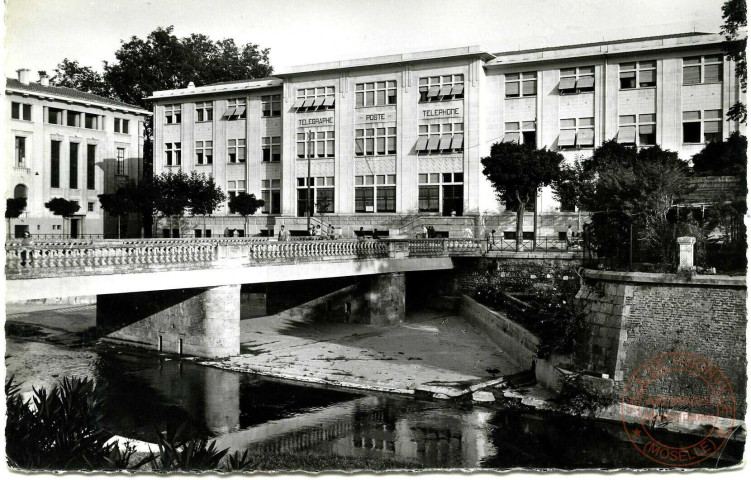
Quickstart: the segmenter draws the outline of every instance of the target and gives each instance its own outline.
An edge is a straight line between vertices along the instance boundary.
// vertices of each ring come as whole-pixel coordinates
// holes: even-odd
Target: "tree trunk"
[[[533,239],[532,250],[536,250],[537,244],[537,224],[538,220],[537,207],[538,202],[537,197],[537,192],[536,190],[534,200],[533,231]]]
[[[118,239],[121,239],[121,217],[122,216],[118,215]]]
[[[517,210],[517,215],[516,238],[516,251],[523,251],[523,223],[525,208],[525,202],[519,202]]]

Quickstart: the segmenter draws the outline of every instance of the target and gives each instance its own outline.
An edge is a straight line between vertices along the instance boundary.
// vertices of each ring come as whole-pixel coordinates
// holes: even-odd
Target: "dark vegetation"
[[[608,407],[616,402],[619,397],[612,390],[606,391],[599,389],[593,384],[587,381],[583,375],[579,373],[575,373],[564,378],[558,398],[556,399],[561,409],[577,416],[582,416],[586,414],[593,417],[597,411]]]

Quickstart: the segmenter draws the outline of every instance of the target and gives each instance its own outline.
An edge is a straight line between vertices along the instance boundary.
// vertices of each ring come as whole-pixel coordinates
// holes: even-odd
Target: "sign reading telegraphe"
[[[335,123],[333,113],[325,116],[310,117],[306,118],[302,118],[298,120],[298,127],[306,127],[329,126],[333,126]]]
[[[463,117],[463,106],[460,105],[447,107],[447,106],[424,108],[420,108],[420,119],[424,120],[440,118],[446,118]]]

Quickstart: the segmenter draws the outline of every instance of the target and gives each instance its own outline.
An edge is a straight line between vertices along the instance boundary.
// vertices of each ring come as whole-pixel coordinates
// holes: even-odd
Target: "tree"
[[[747,138],[736,131],[730,134],[727,139],[721,142],[712,142],[708,144],[698,153],[692,156],[693,169],[696,174],[703,175],[728,175],[741,176],[745,181],[747,164]]]
[[[233,214],[237,213],[244,217],[245,230],[247,233],[247,217],[254,214],[259,208],[265,205],[265,202],[256,198],[254,194],[247,194],[243,192],[231,197],[228,203],[229,211]]]
[[[735,62],[735,73],[739,80],[742,91],[745,93],[747,88],[747,75],[746,48],[747,40],[743,31],[747,25],[747,9],[746,0],[727,0],[722,8],[724,23],[721,29],[721,33],[725,36],[725,41],[722,48],[727,58]],[[738,102],[729,109],[727,116],[729,120],[736,120],[745,124],[747,117],[746,105],[741,102]]]
[[[10,239],[11,233],[11,219],[20,217],[20,216],[24,211],[27,205],[27,198],[7,198],[6,201],[6,206],[5,217],[8,223],[8,236]]]
[[[184,215],[185,211],[190,205],[190,191],[188,177],[182,170],[175,172],[165,172],[153,178],[152,182],[154,190],[150,192],[154,197],[154,209],[165,217],[170,218],[170,230],[172,227],[172,221],[173,217],[178,217],[178,235],[179,233],[179,219]]]
[[[189,202],[188,207],[190,208],[192,216],[199,215],[203,215],[203,226],[204,232],[206,226],[205,221],[206,215],[211,215],[226,198],[225,194],[222,191],[215,183],[214,179],[211,175],[207,176],[205,174],[192,171],[188,181],[188,196]]]
[[[111,89],[100,73],[87,66],[81,66],[78,61],[72,60],[65,58],[59,63],[55,69],[55,74],[50,80],[51,84],[58,86],[72,88],[85,92],[94,94],[109,98],[113,98],[113,93]]]
[[[73,215],[80,210],[79,202],[75,200],[68,200],[63,198],[55,197],[43,205],[55,215],[60,216],[64,219],[63,225],[65,224],[65,220]],[[64,234],[64,228],[63,230],[63,236]]]
[[[483,173],[490,181],[496,192],[498,199],[505,204],[507,209],[515,209],[517,214],[516,243],[517,251],[522,250],[523,232],[523,218],[526,206],[536,198],[538,188],[548,185],[559,176],[561,163],[565,160],[560,153],[547,150],[547,148],[538,149],[529,144],[519,144],[511,142],[495,143],[491,148],[490,156],[482,159]]]
[[[118,239],[121,238],[121,217],[130,213],[136,211],[136,205],[130,197],[125,189],[121,188],[114,194],[100,194],[98,196],[102,209],[106,211],[109,215],[116,216],[118,220]]]

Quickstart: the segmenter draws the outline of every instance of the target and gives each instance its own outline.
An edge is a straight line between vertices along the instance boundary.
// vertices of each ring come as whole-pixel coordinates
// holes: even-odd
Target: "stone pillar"
[[[376,275],[370,278],[365,295],[367,306],[368,323],[374,325],[391,325],[403,323],[405,315],[405,295],[406,291],[405,274],[402,272]]]
[[[227,285],[216,287],[116,294],[97,296],[97,326],[105,333],[103,340],[172,353],[209,357],[220,357],[238,355],[240,351],[240,285]]]
[[[695,237],[687,236],[677,238],[677,240],[679,247],[679,264],[678,269],[679,271],[694,270],[694,245],[696,240]]]

